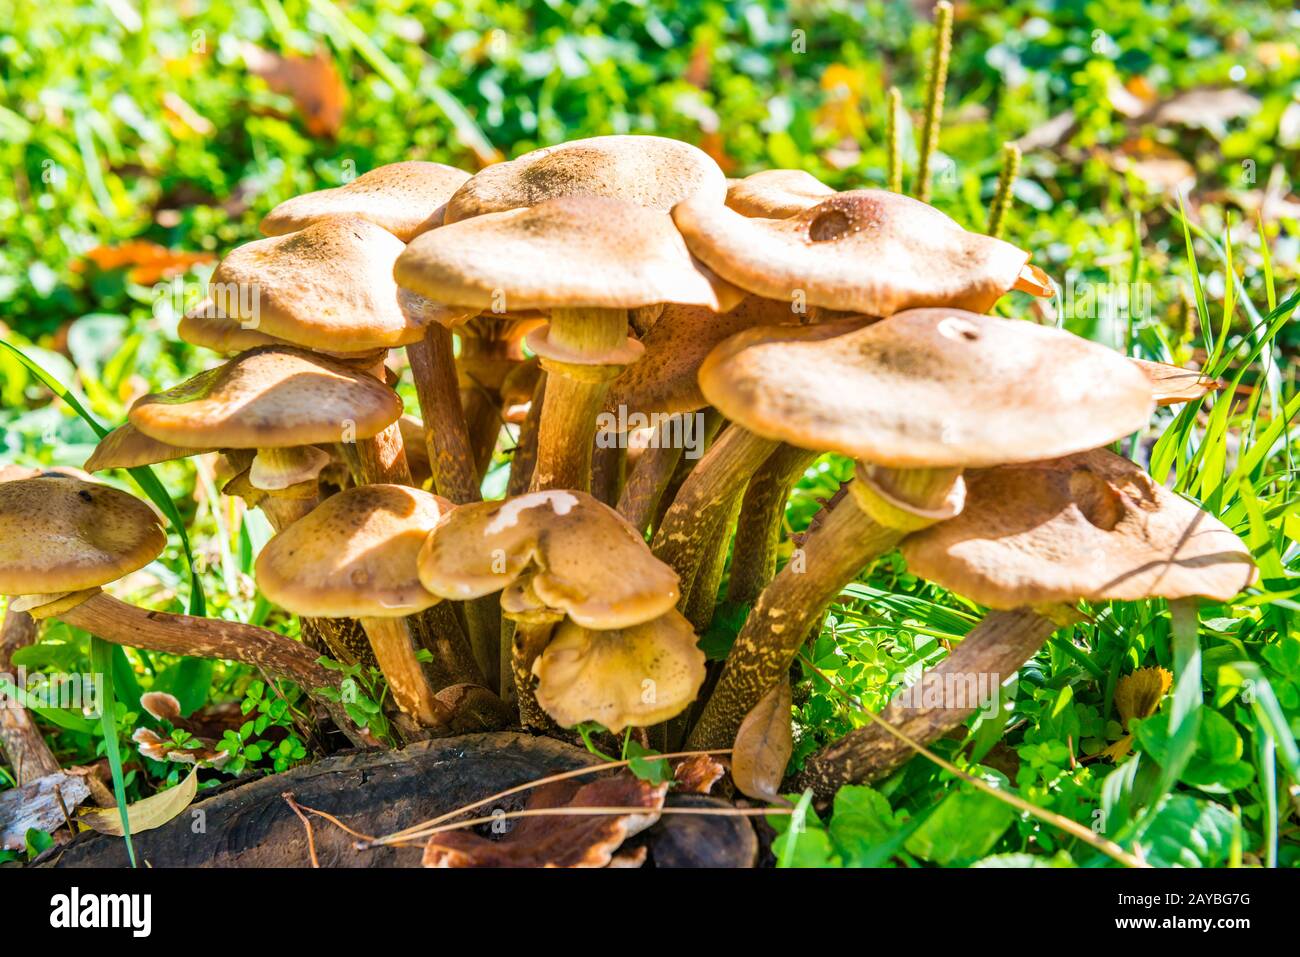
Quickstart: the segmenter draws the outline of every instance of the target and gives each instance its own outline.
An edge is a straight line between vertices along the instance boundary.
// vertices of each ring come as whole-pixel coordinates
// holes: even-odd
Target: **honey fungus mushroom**
[[[839,591],[870,560],[894,547],[905,535],[960,513],[964,497],[963,469],[1036,460],[1092,449],[1144,427],[1153,408],[1150,382],[1120,354],[1056,329],[947,309],[917,309],[868,325],[832,324],[807,330],[753,329],[728,340],[712,353],[699,374],[702,389],[713,405],[751,433],[795,445],[836,451],[858,460],[848,507],[837,508],[804,542],[801,561],[787,566],[763,591],[736,639],[721,677],[690,737],[690,747],[718,747],[729,743],[745,713],[785,674],[807,631]]]
[[[153,561],[162,552],[167,539],[152,508],[118,489],[68,476],[49,473],[36,477],[0,483],[0,593],[11,597],[10,607],[27,611],[35,618],[56,618],[113,643],[172,654],[235,660],[265,669],[272,676],[293,681],[308,693],[338,684],[334,674],[316,662],[316,655],[304,646],[269,630],[228,621],[150,611],[115,599],[102,591],[103,587]],[[330,707],[343,729],[352,727],[340,710]]]
[[[1070,616],[1068,609],[1081,599],[1091,602],[1202,598],[1228,602],[1251,584],[1257,573],[1248,547],[1219,520],[1163,486],[1130,461],[1102,448],[1052,460],[975,470],[968,474],[966,506],[959,516],[906,537],[900,547],[909,570],[992,609],[945,660],[920,679],[929,686],[969,675],[996,675],[1000,679],[1015,673]],[[880,779],[908,758],[912,750],[871,723],[810,757],[800,782],[828,795],[843,783]],[[882,716],[920,743],[929,743],[963,722],[979,705],[972,700],[969,707],[915,708],[892,704]]]
[[[758,172],[730,184],[726,196],[726,206],[749,218],[785,219],[798,214],[832,196],[836,192],[806,171],[792,169],[773,169]]]

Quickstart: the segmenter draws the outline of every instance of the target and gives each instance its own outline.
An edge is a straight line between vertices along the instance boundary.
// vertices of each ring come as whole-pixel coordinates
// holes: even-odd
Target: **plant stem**
[[[953,6],[948,0],[941,0],[934,6],[935,20],[935,36],[931,54],[926,106],[917,174],[916,197],[924,202],[928,202],[931,195],[930,166],[933,155],[937,148],[944,106],[944,98],[952,40]]]
[[[990,207],[987,234],[995,238],[1000,238],[1004,227],[1007,214],[1013,200],[1013,188],[1019,171],[1021,160],[1021,150],[1013,143],[1004,143],[1002,153],[1002,163],[997,190]]]
[[[469,437],[455,369],[452,333],[435,321],[427,326],[423,340],[408,346],[407,351],[412,371],[424,427],[435,491],[457,505],[481,501],[481,496],[473,450]]]
[[[538,446],[538,434],[548,376],[544,369],[539,374],[525,420],[520,426],[510,469],[510,474],[507,489],[507,496],[511,497],[526,493],[531,484],[536,465]]]
[[[521,722],[524,726],[546,731],[556,729],[555,722],[545,713],[537,702],[535,694],[536,679],[532,672],[533,663],[549,642],[556,623],[547,621],[539,623],[527,622],[517,622],[513,637],[511,663],[515,695]]]
[[[786,502],[791,486],[798,480],[817,457],[817,453],[789,445],[781,445],[767,460],[749,482],[740,511],[729,581],[727,599],[734,604],[751,605],[775,575],[776,559]]]
[[[897,87],[891,86],[888,91],[886,109],[887,190],[897,193],[902,193],[902,126],[903,110],[901,92]]]
[[[448,726],[450,722],[450,711],[436,699],[434,690],[417,656],[418,646],[407,619],[368,617],[361,620],[383,673],[398,707],[424,727],[439,728]]]
[[[627,478],[618,500],[617,509],[638,531],[644,533],[658,509],[659,503],[685,451],[678,445],[668,442],[661,442],[644,449]],[[668,434],[666,425],[660,434]]]

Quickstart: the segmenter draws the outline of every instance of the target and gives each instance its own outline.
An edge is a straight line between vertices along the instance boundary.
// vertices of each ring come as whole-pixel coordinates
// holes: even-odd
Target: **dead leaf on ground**
[[[248,69],[265,81],[272,90],[290,97],[301,115],[307,130],[314,137],[335,137],[341,128],[346,100],[346,88],[332,58],[323,48],[310,57],[292,55],[284,56],[251,44],[244,44],[243,55]]]
[[[497,867],[593,868],[609,866],[625,840],[658,822],[669,785],[652,785],[625,771],[587,784],[570,781],[554,782],[534,789],[528,801],[526,809],[614,807],[635,808],[624,815],[571,814],[522,818],[502,822],[511,829],[497,841],[466,830],[448,831],[433,835],[424,849],[423,864],[427,867],[460,868]]]
[[[174,787],[142,799],[127,806],[127,817],[133,834],[157,828],[178,816],[192,803],[198,791],[197,766],[185,779]],[[118,836],[123,836],[121,816],[117,807],[81,811],[78,821],[100,833]]]
[[[716,782],[727,772],[726,765],[715,757],[707,754],[696,754],[681,760],[674,766],[675,792],[682,793],[709,794]]]
[[[788,679],[771,689],[745,717],[736,736],[732,758],[732,776],[737,788],[748,797],[768,801],[779,799],[779,787],[793,751],[792,728],[792,695]]]
[[[1196,182],[1195,170],[1190,163],[1174,151],[1145,137],[1136,137],[1125,142],[1117,151],[1107,154],[1108,164],[1117,171],[1131,173],[1139,178],[1151,189],[1167,193],[1190,193]]]
[[[1204,129],[1219,137],[1224,136],[1226,123],[1231,120],[1254,115],[1262,106],[1257,98],[1238,88],[1229,87],[1216,89],[1198,89],[1181,92],[1155,106],[1146,119],[1160,126],[1177,125]]]

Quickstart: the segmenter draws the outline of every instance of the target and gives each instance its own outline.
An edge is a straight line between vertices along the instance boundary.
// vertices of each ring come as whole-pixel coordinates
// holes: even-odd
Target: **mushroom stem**
[[[0,751],[13,769],[18,785],[26,784],[61,770],[61,766],[50,750],[26,707],[7,707],[0,703]],[[36,621],[27,613],[7,608],[0,632],[0,676],[9,672],[13,652],[35,641],[37,632]]]
[[[507,492],[508,498],[526,493],[530,487],[537,460],[539,427],[544,401],[547,378],[546,370],[541,370],[536,382],[527,414],[519,428],[511,463]]]
[[[340,443],[339,447],[357,484],[395,484],[411,486],[414,482],[407,460],[399,424],[395,422],[372,437],[349,443]]]
[[[627,447],[625,439],[604,447],[597,446],[593,452],[591,483],[593,496],[605,504],[614,506],[619,499],[626,475],[627,455]]]
[[[462,399],[470,442],[475,458],[475,469],[480,481],[489,468],[502,426],[502,410],[499,399],[482,386],[473,386],[461,390]]]
[[[542,366],[549,372],[539,429],[538,458],[531,486],[532,490],[565,489],[588,490],[597,416],[601,410],[609,384],[622,367],[596,361],[624,346],[627,340],[627,311],[618,309],[557,309],[552,310],[546,333],[546,343],[549,349],[566,356],[568,361],[543,356]]]
[[[397,705],[400,710],[416,719],[419,724],[426,727],[446,726],[447,710],[438,700],[417,656],[418,648],[407,618],[394,618],[367,617],[360,619]]]
[[[617,510],[639,531],[644,532],[657,512],[660,501],[685,451],[678,444],[663,442],[648,447],[643,451],[626,480],[618,500]]]
[[[728,549],[744,497],[738,492],[733,494],[723,520],[715,524],[710,541],[705,542],[704,555],[688,594],[684,595],[679,603],[679,607],[696,632],[703,633],[711,623],[717,601],[718,592],[725,568]]]
[[[758,598],[729,652],[721,677],[688,738],[689,749],[730,746],[743,718],[773,686],[783,679],[808,632],[840,592],[868,562],[893,548],[906,533],[930,522],[911,512],[912,527],[906,530],[881,524],[859,507],[860,496],[854,495],[852,503],[835,507]],[[952,495],[961,473],[946,469],[877,472],[889,478],[893,502],[923,511],[936,511]]]
[[[679,573],[681,593],[688,593],[715,528],[725,517],[733,498],[778,445],[776,441],[764,438],[733,423],[723,433],[701,459],[681,487],[656,531],[652,546],[656,557],[673,567]]]
[[[409,345],[407,349],[424,426],[435,491],[457,505],[481,500],[473,449],[470,441],[456,373],[451,331],[436,322],[429,322],[422,341]]]
[[[727,597],[729,602],[740,605],[751,605],[775,575],[777,553],[787,497],[792,486],[804,473],[817,457],[817,453],[789,445],[783,445],[772,453],[748,484],[741,507],[736,533]]]
[[[284,448],[264,448],[258,450],[250,466],[249,479],[254,488],[266,491],[280,491],[301,483],[316,480],[320,472],[329,462],[329,455],[313,445]]]
[[[941,664],[926,672],[910,693],[908,702],[896,701],[888,706],[880,717],[924,746],[962,724],[974,711],[988,708],[990,702],[980,699],[980,692],[991,692],[993,706],[999,706],[998,696],[1001,682],[1014,673],[1041,648],[1059,625],[1030,608],[1007,612],[991,611]],[[830,797],[841,785],[874,781],[889,774],[913,756],[910,747],[873,722],[812,754],[797,780],[799,790],[811,786],[820,797]],[[910,702],[938,699],[939,707],[919,706]]]
[[[545,713],[536,700],[535,691],[537,681],[532,670],[534,661],[542,654],[550,640],[556,622],[546,621],[542,622],[517,622],[512,640],[511,669],[513,674],[515,698],[521,722],[524,726],[542,730],[550,730],[556,727],[555,722]]]

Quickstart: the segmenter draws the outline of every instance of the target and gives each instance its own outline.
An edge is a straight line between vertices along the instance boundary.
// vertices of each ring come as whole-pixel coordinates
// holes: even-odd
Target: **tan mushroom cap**
[[[1148,378],[1152,384],[1157,406],[1165,406],[1192,401],[1223,387],[1223,383],[1196,370],[1154,361],[1132,358],[1131,360]]]
[[[809,449],[836,451],[874,464],[901,468],[974,467],[1043,459],[1098,447],[1146,426],[1153,407],[1151,384],[1124,356],[1069,333],[1023,321],[1003,319],[950,309],[917,309],[865,326],[860,319],[804,327],[758,327],[734,336],[712,351],[698,373],[704,396],[727,417],[760,435]]]
[[[231,354],[266,345],[289,345],[285,341],[261,332],[236,320],[221,316],[213,299],[208,298],[187,312],[180,320],[177,327],[177,335],[184,342],[224,354]]]
[[[433,494],[399,485],[364,485],[336,493],[269,541],[258,557],[254,571],[259,588],[268,599],[297,614],[319,617],[404,617],[435,605],[440,599],[423,588],[417,575],[417,558],[422,544],[440,520],[452,511],[451,503]]]
[[[596,721],[615,734],[629,726],[646,727],[679,715],[695,698],[705,678],[705,659],[689,622],[675,609],[662,616],[630,628],[611,630],[590,630],[568,621],[558,626],[551,641],[534,663],[533,670],[539,680],[535,691],[538,704],[563,727],[571,727],[585,721]]]
[[[85,471],[92,473],[112,469],[128,469],[140,466],[150,465],[214,451],[216,447],[202,448],[176,446],[151,438],[128,422],[110,432],[100,440],[94,451],[84,464]]]
[[[0,483],[0,595],[20,595],[62,593],[102,586],[146,565],[161,553],[167,538],[150,506],[117,489],[71,477],[46,475]]]
[[[583,627],[607,629],[628,627],[661,616],[674,607],[679,597],[677,573],[653,556],[643,538],[615,511],[582,491],[548,490],[502,500],[459,506],[427,540],[419,558],[420,579],[428,590],[446,599],[472,599],[502,590],[524,575],[532,594],[549,608],[562,611]]]
[[[167,444],[200,448],[285,448],[373,437],[402,414],[402,401],[389,387],[363,372],[299,349],[263,348],[252,350],[165,391],[144,396],[134,403],[127,418],[143,434]]]
[[[231,251],[214,271],[208,287],[221,315],[266,335],[312,349],[357,352],[405,345],[420,340],[427,320],[419,313],[401,309],[392,275],[393,264],[406,246],[384,228],[357,217],[330,217],[289,234],[253,241]]]
[[[532,207],[488,214],[445,226],[418,236],[397,260],[395,274],[398,284],[436,302],[482,310],[506,309],[512,312],[560,307],[630,308],[662,302],[680,302],[719,308],[718,280],[692,258],[668,214],[621,201],[589,196],[557,198]]]
[[[0,482],[7,482],[16,480],[43,477],[70,477],[89,482],[93,481],[92,476],[82,469],[71,466],[30,467],[13,464],[2,464],[0,468]]]
[[[407,161],[385,165],[372,170],[341,186],[296,196],[276,206],[262,221],[260,227],[265,236],[278,236],[297,231],[325,217],[334,216],[359,217],[387,230],[403,242],[408,242],[421,232],[439,224],[445,203],[471,175],[459,169],[435,162]]]
[[[816,205],[835,193],[833,189],[803,170],[787,169],[773,169],[758,172],[728,185],[726,205],[742,215],[750,218],[786,219]]]
[[[639,135],[614,135],[583,139],[531,151],[514,160],[487,167],[464,183],[447,204],[445,222],[449,224],[484,214],[537,205],[548,200],[568,196],[594,196],[610,198],[665,212],[684,200],[697,196],[719,205],[726,195],[726,179],[715,161],[698,148],[670,138]]]
[[[1256,573],[1248,547],[1220,521],[1155,481],[1135,464],[1102,448],[1046,462],[1000,467],[966,473],[967,502],[961,515],[906,538],[901,547],[912,571],[989,607],[1005,609],[1045,603],[1201,596],[1226,602],[1252,583]]]
[[[700,410],[709,404],[700,390],[697,375],[700,367],[713,348],[732,335],[755,326],[798,322],[801,317],[791,311],[791,303],[748,296],[732,310],[720,314],[701,306],[669,305],[641,339],[645,352],[639,360],[628,366],[611,382],[604,411],[616,416],[622,408],[629,414],[670,414]]]
[[[885,190],[858,190],[836,194],[787,219],[749,218],[726,206],[700,200],[685,202],[672,213],[692,253],[724,279],[764,297],[791,301],[802,293],[808,305],[881,316],[920,306],[949,306],[983,313],[1016,284],[1029,254],[999,239],[967,231],[950,218],[922,202]]]

